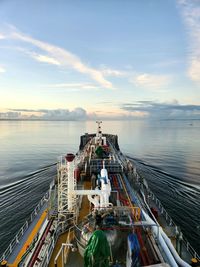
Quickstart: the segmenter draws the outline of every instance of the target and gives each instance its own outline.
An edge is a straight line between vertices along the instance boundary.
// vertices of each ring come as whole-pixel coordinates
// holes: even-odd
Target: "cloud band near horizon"
[[[152,101],[136,101],[138,102],[127,103],[123,103],[120,107],[122,111],[127,111],[128,113],[119,113],[114,115],[109,113],[104,113],[98,114],[98,112],[89,113],[83,108],[79,107],[74,109],[75,110],[63,109],[10,109],[6,112],[0,112],[0,119],[28,119],[35,120],[33,119],[48,120],[73,120],[71,121],[84,120],[107,119],[107,120],[118,119],[124,120],[135,119],[192,119],[200,119],[200,105],[182,105],[175,101],[171,103],[164,103]]]

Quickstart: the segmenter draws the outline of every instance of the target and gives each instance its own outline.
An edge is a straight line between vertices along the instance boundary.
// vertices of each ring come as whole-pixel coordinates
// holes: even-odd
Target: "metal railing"
[[[0,262],[4,260],[8,260],[8,259],[16,247],[20,242],[21,239],[23,238],[24,234],[39,212],[44,205],[44,204],[49,197],[49,189],[44,195],[28,218],[22,226],[15,236],[11,241],[9,245],[0,258]]]
[[[177,226],[171,217],[161,203],[161,202],[155,195],[148,186],[146,189],[148,193],[147,202],[149,197],[150,200],[150,198],[155,202],[156,206],[161,214],[162,214],[166,221],[169,226],[172,226],[178,228]],[[188,253],[195,258],[197,258],[199,261],[200,259],[200,257],[189,242],[183,234],[182,236],[182,240]],[[141,177],[136,171],[136,175],[135,175],[137,180],[141,179]],[[143,184],[148,184],[146,180],[147,179],[142,178],[143,182]]]
[[[160,201],[149,188],[148,190],[150,194],[149,198],[153,198],[151,199],[154,200],[160,212],[164,217],[167,223],[171,226],[177,227],[177,226],[171,217],[167,212],[165,208],[162,205]],[[200,260],[200,257],[191,245],[184,235],[183,234],[182,239],[187,251],[195,258],[198,258],[196,259]]]

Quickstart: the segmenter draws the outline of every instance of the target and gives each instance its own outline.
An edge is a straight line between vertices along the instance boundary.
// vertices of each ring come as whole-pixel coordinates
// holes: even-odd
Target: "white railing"
[[[162,214],[166,221],[169,225],[169,226],[173,226],[177,228],[177,226],[171,217],[163,206],[160,201],[151,190],[149,187],[147,189],[146,187],[148,194],[148,198],[151,198],[155,203],[160,213]],[[199,261],[200,259],[200,257],[191,245],[184,235],[182,236],[183,244],[184,244],[186,249],[193,257],[198,259]],[[140,177],[141,178],[139,174],[136,171],[136,175],[137,181]],[[147,183],[146,179],[142,178],[144,183],[148,184]],[[148,199],[147,200],[148,202]]]
[[[7,260],[10,256],[16,247],[17,246],[24,235],[24,234],[29,227],[32,222],[39,212],[44,205],[44,204],[49,197],[49,192],[48,190],[39,202],[31,214],[23,225],[12,240],[9,245],[0,258],[0,262],[4,260],[4,259]]]
[[[149,198],[153,198],[151,199],[154,200],[160,212],[164,217],[167,223],[171,226],[177,227],[177,226],[171,217],[167,212],[163,206],[162,205],[159,199],[154,195],[152,191],[148,188],[148,190],[150,194]],[[187,251],[195,258],[198,258],[196,259],[200,260],[200,257],[191,245],[187,239],[183,236],[182,239]]]

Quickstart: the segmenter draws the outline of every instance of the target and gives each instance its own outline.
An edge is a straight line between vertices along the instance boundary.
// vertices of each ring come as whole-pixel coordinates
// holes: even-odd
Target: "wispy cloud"
[[[5,39],[6,38],[5,35],[4,36],[1,32],[0,35],[0,39]]]
[[[162,90],[167,88],[165,87],[170,83],[171,79],[169,76],[165,75],[156,75],[145,73],[141,74],[135,74],[131,77],[130,81],[136,86],[140,87],[154,91],[164,91]]]
[[[165,75],[148,73],[139,73],[133,70],[132,68],[124,70],[121,70],[109,68],[104,65],[102,65],[101,69],[102,73],[106,76],[120,77],[124,77],[127,78],[130,83],[135,85],[136,86],[147,90],[161,92],[166,91],[166,89],[169,84],[172,80],[173,77],[169,75]],[[172,64],[172,60],[170,63],[168,60],[168,64]],[[162,63],[159,63],[164,65],[163,61]],[[173,63],[175,62],[174,60]]]
[[[124,78],[128,84],[133,84],[136,86],[143,89],[153,91],[162,92],[166,90],[168,84],[170,83],[171,79],[168,75],[160,75],[148,73],[139,73],[131,67],[123,69],[119,69],[106,66],[101,64],[99,68],[94,68],[85,63],[76,55],[65,49],[40,40],[34,38],[28,35],[21,32],[13,26],[9,26],[9,30],[7,34],[2,34],[3,38],[11,38],[32,46],[30,48],[26,46],[17,49],[26,54],[30,57],[39,62],[54,65],[58,67],[62,67],[63,70],[70,68],[78,72],[89,76],[92,80],[96,82],[96,85],[84,84],[66,84],[50,85],[50,87],[70,88],[71,91],[75,91],[83,89],[89,90],[103,88],[114,89],[113,85],[108,79],[108,77],[117,78]]]
[[[6,36],[6,38],[10,38],[22,41],[23,42],[28,43],[40,49],[44,54],[40,53],[40,54],[30,52],[30,56],[36,60],[40,62],[44,62],[50,64],[71,68],[80,73],[88,75],[91,78],[95,81],[102,87],[110,89],[114,88],[113,87],[112,83],[105,78],[103,73],[99,70],[89,66],[85,63],[76,55],[67,50],[51,44],[38,40],[18,31],[17,29],[12,26],[10,28],[11,33]]]
[[[185,23],[188,30],[189,36],[189,47],[190,45],[189,62],[188,75],[192,80],[197,82],[200,83],[200,4],[199,0],[178,0],[178,3]]]
[[[58,88],[76,89],[79,90],[79,89],[83,90],[81,89],[92,90],[99,89],[101,88],[93,84],[83,83],[60,83],[58,84],[51,84],[47,85],[47,87]]]
[[[31,54],[32,58],[33,58],[38,61],[41,62],[47,63],[49,64],[53,64],[59,66],[61,65],[60,62],[55,59],[55,58],[47,56],[34,53]]]
[[[129,75],[130,74],[126,71],[120,70],[109,68],[104,65],[101,66],[101,71],[103,74],[103,75],[107,76],[120,77]]]
[[[173,67],[184,63],[184,60],[182,59],[165,59],[165,61],[159,61],[152,64],[152,66],[160,69],[168,67],[169,69],[169,67]]]
[[[0,73],[2,73],[6,72],[6,69],[4,67],[0,66]]]

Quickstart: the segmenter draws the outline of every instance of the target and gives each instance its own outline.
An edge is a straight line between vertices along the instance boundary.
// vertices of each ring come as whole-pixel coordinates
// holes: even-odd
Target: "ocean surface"
[[[150,187],[160,200],[173,219],[181,228],[184,234],[200,255],[200,137],[200,121],[196,120],[192,121],[104,121],[102,128],[103,132],[117,134],[121,151],[133,159],[142,175],[147,179]],[[15,234],[23,224],[44,193],[48,190],[49,184],[56,174],[56,168],[55,164],[59,155],[69,152],[77,152],[81,135],[87,132],[91,133],[96,131],[96,123],[91,121],[87,122],[39,121],[0,121],[0,255],[2,254]]]

